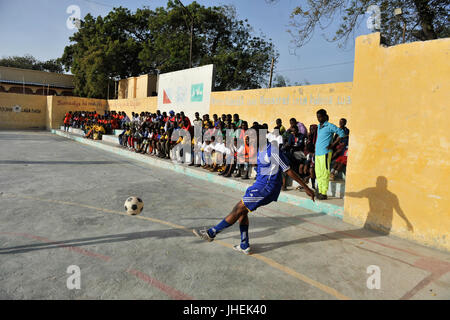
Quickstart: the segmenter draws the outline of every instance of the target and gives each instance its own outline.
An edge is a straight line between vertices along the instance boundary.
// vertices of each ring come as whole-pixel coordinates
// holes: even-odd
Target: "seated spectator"
[[[213,135],[211,138],[206,140],[203,145],[201,151],[202,149],[202,156],[204,164],[202,167],[202,168],[207,169],[211,168],[212,164],[211,154],[213,149],[213,145],[211,145],[211,143],[215,138]]]
[[[141,144],[138,150],[136,151],[139,153],[143,153],[143,154],[147,153],[148,145],[149,128],[145,125],[144,126],[142,131]]]
[[[232,116],[231,114],[227,114],[226,117],[226,118],[225,124],[228,125],[226,124],[231,124],[233,121]]]
[[[333,167],[330,174],[330,179],[331,181],[335,181],[337,176],[339,175],[339,173],[344,171],[344,167],[347,165],[348,147],[347,145],[345,148],[345,150],[342,155],[337,158]]]
[[[213,114],[213,127],[217,129],[217,127],[218,129],[221,121],[220,119],[219,119],[217,114]]]
[[[119,134],[118,138],[119,140],[119,144],[122,146],[124,146],[124,140],[128,139],[127,138],[126,136],[127,128],[128,127],[125,127],[122,132],[123,133]]]
[[[133,148],[135,152],[138,152],[140,150],[142,141],[143,134],[142,129],[142,127],[138,127],[134,135]]]
[[[152,146],[152,151],[151,155],[153,155],[157,156],[158,154],[157,145],[159,140],[160,134],[160,133],[159,129],[155,128],[154,128],[152,136],[151,144]]]
[[[307,157],[303,154],[304,144],[304,135],[301,134],[297,126],[294,126],[290,132],[287,143],[283,145],[282,150],[287,153],[286,154],[292,163],[293,162],[297,162],[302,159]],[[291,169],[295,170],[294,168]]]
[[[237,138],[234,138],[233,144],[230,148],[226,150],[226,156],[228,156],[230,160],[229,159],[229,163],[226,164],[225,170],[223,172],[223,176],[226,177],[231,177],[233,172],[234,172],[236,167],[237,161]]]
[[[164,131],[164,129],[160,129],[159,132],[158,137],[158,141],[156,144],[157,152],[157,156],[161,158],[165,158],[166,156],[164,149],[164,145],[166,141],[166,134]]]
[[[92,121],[89,121],[87,125],[85,127],[85,138],[91,139],[93,138],[94,128]]]
[[[101,123],[97,122],[94,126],[93,140],[102,140],[102,135],[106,133],[104,126]]]
[[[202,121],[199,116],[199,113],[197,112],[195,112],[195,119],[193,121],[194,127],[200,126],[201,128],[202,124]]]
[[[286,131],[285,127],[282,125],[282,121],[279,117],[276,121],[276,125],[274,129],[277,129],[278,130],[280,135],[283,135]]]
[[[128,149],[132,150],[134,147],[134,138],[136,131],[136,130],[134,126],[132,122],[131,126],[131,130],[129,135],[128,136],[128,144],[127,142]]]
[[[333,140],[332,147],[333,153],[331,161],[333,161],[344,154],[348,145],[349,138],[349,134],[350,130],[346,127],[347,121],[345,118],[341,118],[339,123],[339,127],[344,131],[345,135],[344,137],[339,140],[336,138],[340,137],[336,134],[334,135]]]
[[[242,124],[242,120],[238,118],[240,117],[239,116],[238,114],[234,114],[233,117],[233,123],[234,123],[236,128],[240,128]]]
[[[254,157],[254,155],[257,150],[254,149],[254,146],[250,146],[249,141],[249,136],[245,136],[243,145],[241,145],[237,151],[237,173],[233,176],[236,177],[240,177],[243,179],[249,179],[248,175],[249,175],[252,166],[249,162],[249,158]]]

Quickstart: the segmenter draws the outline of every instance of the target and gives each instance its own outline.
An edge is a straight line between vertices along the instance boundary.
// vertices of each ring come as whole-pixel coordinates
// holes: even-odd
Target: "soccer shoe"
[[[193,233],[198,237],[209,242],[213,241],[215,239],[211,237],[210,237],[207,231],[207,229],[193,229]]]
[[[317,197],[318,200],[327,200],[327,195],[324,195],[319,193],[319,195]]]
[[[233,248],[234,250],[239,251],[247,255],[251,254],[250,253],[250,247],[246,248],[247,249],[242,249],[239,243],[238,245],[234,245]]]

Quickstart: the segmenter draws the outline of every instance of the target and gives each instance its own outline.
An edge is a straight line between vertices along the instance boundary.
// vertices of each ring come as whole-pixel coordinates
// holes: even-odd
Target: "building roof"
[[[73,78],[75,77],[73,75],[34,70],[0,66],[0,82],[4,83],[25,85],[42,86],[46,87],[49,86],[55,88],[62,88],[73,89],[74,87]]]

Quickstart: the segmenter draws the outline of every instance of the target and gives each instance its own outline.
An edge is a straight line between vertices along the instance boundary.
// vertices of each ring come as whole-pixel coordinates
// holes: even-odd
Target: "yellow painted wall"
[[[450,180],[450,139],[448,130],[450,91],[450,38],[424,42],[417,42],[390,47],[380,46],[380,34],[376,33],[366,36],[357,37],[356,43],[353,100],[349,120],[351,127],[347,173],[344,220],[359,226],[368,224],[377,229],[424,244],[450,251],[450,202],[448,194],[448,184]],[[412,230],[408,230],[407,223],[397,212],[403,213],[412,226]]]
[[[103,114],[105,110],[108,110],[107,101],[103,99],[97,99],[74,97],[65,97],[53,96],[49,98],[49,107],[48,105],[49,118],[47,128],[51,128],[55,129],[60,127],[63,123],[63,119],[65,114],[69,111],[96,111],[101,114]]]
[[[144,98],[148,96],[148,75],[143,75],[136,78],[136,98]]]
[[[126,99],[128,95],[128,79],[120,79],[118,83],[118,99]]]
[[[133,99],[136,98],[136,86],[137,82],[136,77],[131,77],[133,78],[129,78],[128,85],[128,94],[127,98],[129,99]]]
[[[271,130],[274,126],[277,118],[281,118],[284,126],[289,128],[289,119],[293,117],[304,124],[308,129],[310,124],[317,124],[316,111],[322,108],[326,109],[330,117],[330,122],[338,124],[340,118],[348,118],[352,102],[352,82],[338,83],[318,85],[288,87],[222,92],[211,92],[210,118],[214,113],[220,117],[223,113],[230,114],[238,113],[241,119],[248,121],[250,127],[254,121],[268,124]],[[348,122],[348,125],[351,129],[352,124]]]
[[[47,96],[39,96],[24,94],[4,93],[0,93],[0,129],[44,129],[46,125]],[[13,108],[18,105],[20,108],[20,112],[14,112],[19,110],[19,108]]]
[[[117,112],[120,111],[125,111],[129,117],[133,113],[131,112],[140,113],[145,111],[152,112],[156,112],[157,108],[157,97],[145,97],[147,98],[125,99],[120,99],[108,100],[108,110],[113,111],[113,110]]]

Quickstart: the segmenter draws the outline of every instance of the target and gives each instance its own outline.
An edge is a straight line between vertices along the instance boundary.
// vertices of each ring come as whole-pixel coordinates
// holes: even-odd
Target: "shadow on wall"
[[[413,227],[405,215],[400,206],[398,198],[395,194],[388,190],[388,182],[387,178],[383,176],[379,176],[376,181],[376,187],[367,188],[358,192],[346,192],[345,197],[367,198],[369,202],[369,211],[364,226],[364,228],[373,230],[383,234],[389,234],[391,230],[394,210],[405,222],[409,231],[413,232]]]

